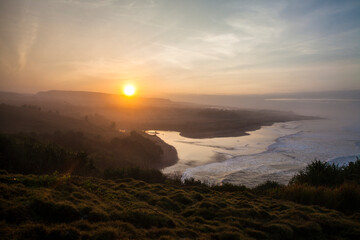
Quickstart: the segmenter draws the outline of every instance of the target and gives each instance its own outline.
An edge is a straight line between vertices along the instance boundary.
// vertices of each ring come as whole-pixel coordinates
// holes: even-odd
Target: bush
[[[278,223],[274,223],[267,226],[266,227],[267,230],[271,233],[272,237],[272,239],[293,239],[293,230],[290,226],[283,224]]]
[[[34,199],[29,205],[29,210],[33,212],[33,217],[36,218],[34,219],[39,218],[46,221],[53,222],[71,222],[80,219],[80,215],[79,211],[72,206],[71,205],[63,204],[59,204],[54,202],[46,201],[39,199]]]
[[[181,192],[178,193],[174,194],[176,195],[171,196],[171,199],[175,201],[184,205],[189,205],[193,203],[194,202],[183,193]]]
[[[150,183],[164,183],[166,179],[166,178],[162,173],[161,171],[154,169],[145,169],[137,167],[130,167],[128,168],[110,169],[110,168],[105,170],[103,176],[106,179],[110,179],[114,180],[117,179],[132,178],[137,180],[141,180]]]
[[[110,228],[108,229],[101,230],[95,233],[90,239],[93,240],[113,240],[118,239],[116,230]]]
[[[360,186],[355,183],[346,183],[335,188],[332,188],[320,186],[318,187],[300,184],[292,185],[282,188],[272,194],[273,197],[281,198],[293,201],[301,204],[312,205],[317,205],[324,206],[328,208],[339,210],[345,213],[352,214],[352,213],[360,211]]]
[[[166,197],[162,197],[156,201],[156,205],[164,209],[174,211],[176,212],[180,210],[179,206],[173,201]]]
[[[210,237],[212,237],[212,239],[217,240],[238,240],[242,239],[240,234],[235,232],[225,231],[221,233],[214,234]]]
[[[28,209],[22,206],[13,206],[15,207],[11,207],[5,210],[5,217],[6,221],[11,222],[9,223],[14,223],[18,224],[27,220],[28,220],[29,216],[29,214]]]
[[[59,228],[51,230],[48,234],[48,239],[55,240],[76,240],[80,238],[80,236],[79,232],[75,229],[64,226],[61,228]]]
[[[343,184],[346,181],[352,181],[356,182],[360,185],[360,160],[358,157],[355,162],[351,162],[346,166],[340,167],[334,164],[331,164],[317,160],[308,165],[304,170],[302,170],[297,174],[290,180],[290,184],[308,184],[314,186],[329,186],[331,187]]]
[[[244,186],[240,185],[236,185],[229,183],[223,183],[222,185],[218,185],[212,186],[212,189],[217,191],[226,192],[230,192],[245,191],[247,188]]]
[[[132,224],[136,227],[143,228],[160,227],[158,228],[166,227],[171,228],[175,227],[175,223],[169,218],[164,215],[157,213],[151,213],[143,211],[135,210],[136,211],[131,211],[125,212],[122,220],[126,222],[128,222]]]
[[[0,169],[4,169],[9,172],[27,174],[48,174],[56,171],[63,173],[71,172],[78,175],[90,175],[96,171],[91,160],[85,152],[75,152],[69,151],[55,144],[41,142],[32,137],[24,134],[10,135],[0,134]]]
[[[276,189],[284,186],[274,181],[266,181],[266,182],[257,186],[253,189],[254,192],[259,193],[265,193],[269,192],[274,189]]]
[[[44,226],[36,224],[37,225],[28,225],[23,228],[19,229],[19,230],[16,235],[18,236],[18,239],[46,239],[47,235],[47,232]]]

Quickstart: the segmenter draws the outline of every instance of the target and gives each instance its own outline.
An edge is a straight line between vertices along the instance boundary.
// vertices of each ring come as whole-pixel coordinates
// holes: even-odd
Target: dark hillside
[[[175,149],[164,142],[156,136],[151,137],[144,133],[138,132],[122,133],[116,129],[116,126],[96,125],[85,119],[76,119],[64,116],[55,112],[45,111],[36,106],[26,105],[20,107],[0,104],[0,133],[14,134],[21,133],[22,136],[14,136],[19,139],[14,142],[21,142],[28,137],[32,138],[28,142],[34,141],[39,143],[46,144],[52,143],[60,146],[70,151],[81,152],[86,152],[93,161],[96,166],[102,169],[110,167],[118,167],[135,166],[159,169],[174,164],[177,160],[177,154]],[[16,146],[14,151],[23,150],[21,144]],[[11,138],[10,134],[7,138]]]
[[[99,135],[106,138],[118,136],[121,134],[120,133],[105,127],[100,127],[83,120],[71,118],[60,114],[55,111],[46,111],[42,109],[39,106],[31,105],[13,106],[4,104],[0,104],[0,132],[13,133],[24,132],[47,133],[52,133],[56,131],[68,131],[73,130],[85,132],[92,135]]]

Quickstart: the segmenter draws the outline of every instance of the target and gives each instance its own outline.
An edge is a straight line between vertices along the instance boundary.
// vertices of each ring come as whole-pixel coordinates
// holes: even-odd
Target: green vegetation
[[[197,183],[184,185],[176,181],[163,183],[149,183],[129,178],[116,178],[109,180],[98,178],[53,174],[48,176],[9,174],[1,170],[0,181],[0,234],[3,239],[181,239],[333,239],[337,238],[350,239],[357,239],[360,235],[360,224],[356,214],[352,216],[347,216],[337,211],[318,206],[305,206],[284,200],[271,198],[263,196],[243,187],[229,187],[231,185],[211,187]]]
[[[76,152],[68,151],[56,145],[48,143],[41,143],[30,137],[25,135],[18,135],[12,136],[0,134],[0,168],[13,173],[17,173],[30,174],[28,173],[39,174],[50,173],[57,171],[63,173],[67,172],[78,175],[97,175],[97,170],[94,166],[92,160],[88,158],[88,154],[84,152]]]
[[[312,186],[299,184],[291,185],[273,189],[269,192],[269,196],[293,201],[299,203],[309,205],[315,205],[324,206],[328,208],[335,209],[341,211],[346,214],[350,215],[356,213],[360,213],[360,185],[353,183],[345,183],[334,188],[332,188],[321,186]]]
[[[116,179],[131,178],[144,181],[150,183],[164,183],[167,179],[159,170],[153,169],[144,169],[137,167],[130,167],[128,168],[123,168],[113,169],[109,168],[104,171],[103,178],[106,179],[111,179],[115,180]]]
[[[279,199],[284,199],[307,205],[318,205],[337,210],[349,215],[356,213],[360,214],[360,159],[358,159],[354,162],[350,162],[349,165],[341,167],[316,160],[292,178],[288,186],[284,186],[274,182],[267,182],[257,187],[253,190],[257,193],[264,194]]]
[[[47,111],[43,110],[39,107],[31,105],[24,105],[21,107],[13,106],[0,103],[0,134],[7,134],[0,137],[9,142],[17,142],[12,147],[13,151],[24,150],[25,142],[34,142],[34,145],[46,145],[53,144],[61,147],[70,152],[86,152],[89,159],[93,160],[94,165],[98,168],[102,170],[106,168],[118,168],[136,166],[144,168],[154,168],[159,169],[171,165],[176,159],[176,150],[170,150],[169,145],[156,138],[150,139],[144,134],[140,132],[121,133],[115,127],[115,123],[107,120],[97,121],[89,121],[89,117],[79,119],[67,117],[59,114],[55,111]],[[163,148],[172,153],[174,159],[168,159],[165,155]],[[47,149],[52,148],[47,145]]]
[[[290,184],[306,184],[314,186],[337,186],[350,181],[360,184],[360,161],[358,157],[356,162],[350,162],[349,165],[340,167],[334,164],[330,164],[316,160],[310,164],[291,179]]]
[[[161,147],[150,140],[135,132],[133,132],[128,136],[120,138],[114,138],[110,141],[88,137],[80,132],[69,131],[65,133],[59,132],[52,134],[0,134],[0,168],[13,173],[17,173],[30,174],[28,173],[40,174],[51,173],[55,171],[62,173],[68,172],[76,175],[99,176],[99,170],[107,168],[118,168],[139,166],[146,168],[158,166],[163,153]]]
[[[119,136],[109,139],[111,140],[104,139],[99,136],[95,136],[87,135],[82,132],[69,131],[65,132],[56,131],[52,134],[33,134],[33,136],[43,142],[46,141],[56,144],[73,151],[83,151],[88,153],[94,160],[94,164],[101,169],[107,168],[137,166],[144,168],[156,168],[160,165],[163,151],[159,145],[134,131],[130,132],[130,134],[125,136]]]

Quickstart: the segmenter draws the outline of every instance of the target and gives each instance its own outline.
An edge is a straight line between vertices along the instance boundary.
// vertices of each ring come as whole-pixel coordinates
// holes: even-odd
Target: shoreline
[[[238,137],[247,136],[251,134],[250,132],[259,130],[264,127],[272,126],[277,123],[282,123],[298,121],[309,120],[317,120],[323,118],[315,117],[300,117],[297,119],[278,121],[270,121],[257,124],[253,124],[245,126],[235,129],[222,129],[218,130],[200,131],[194,131],[166,129],[161,129],[142,130],[141,132],[143,136],[153,141],[161,147],[163,151],[163,155],[160,162],[155,167],[161,170],[175,165],[180,161],[178,154],[177,149],[173,146],[169,144],[156,135],[152,135],[147,133],[147,131],[170,131],[179,132],[179,136],[192,139],[210,139],[215,138]],[[217,124],[222,125],[223,127],[225,126],[220,123]]]
[[[303,120],[296,121],[278,122],[273,124],[269,126],[262,126],[257,129],[253,131],[249,131],[245,136],[238,136],[234,138],[240,137],[241,140],[233,139],[234,143],[247,148],[246,152],[237,153],[234,155],[221,161],[211,161],[210,157],[209,160],[203,163],[197,163],[189,165],[189,159],[185,158],[180,159],[177,165],[171,166],[167,169],[167,173],[170,173],[172,171],[179,172],[186,178],[186,173],[190,173],[191,177],[202,181],[205,175],[202,176],[202,170],[203,166],[206,173],[207,171],[205,166],[218,166],[220,167],[215,167],[214,171],[216,172],[220,169],[220,175],[224,174],[220,168],[227,168],[239,157],[245,157],[246,162],[258,156],[262,156],[266,154],[271,154],[273,158],[273,154],[271,152],[271,147],[279,141],[279,140],[299,133],[297,125]],[[264,144],[260,145],[253,141],[259,136],[259,134],[266,137],[261,139]],[[215,177],[212,181],[216,181],[216,174],[212,175],[210,170],[207,174],[206,179],[210,178]],[[281,178],[284,177],[274,173],[270,173],[268,177],[276,177]],[[203,141],[201,140],[194,145],[199,145],[199,147],[207,147],[211,145],[205,145],[199,144]],[[274,127],[279,128],[285,130],[280,132],[271,130]],[[190,169],[192,169],[196,172],[200,171],[198,176],[198,173],[192,174]],[[264,132],[256,132],[264,128]],[[207,159],[206,153],[202,159]],[[268,164],[264,160],[264,166],[267,166]],[[182,155],[181,150],[179,154],[180,158]],[[226,151],[225,152],[219,151],[226,155]],[[260,160],[263,161],[263,157],[260,157]],[[213,140],[209,139],[204,141],[211,141]],[[240,146],[239,150],[242,151],[241,148]],[[288,122],[291,125],[287,125]],[[230,152],[229,155],[233,155]],[[181,134],[178,132],[179,136]],[[254,134],[253,138],[251,136]],[[174,146],[178,147],[176,144]],[[280,157],[279,159],[284,159]],[[216,139],[213,141],[217,141]],[[183,148],[182,146],[180,150]],[[190,139],[187,140],[191,141]]]
[[[237,129],[221,130],[210,131],[204,132],[194,132],[180,131],[180,136],[188,138],[197,139],[217,138],[230,137],[235,137],[246,136],[250,134],[248,132],[257,130],[264,126],[272,126],[272,125],[277,122],[271,122],[273,123],[252,125]]]
[[[271,126],[275,124],[276,123],[283,123],[296,121],[313,120],[321,120],[325,118],[317,117],[299,117],[301,118],[289,120],[271,121],[264,122],[260,123],[247,125],[245,126],[241,126],[237,128],[224,129],[203,131],[199,130],[198,131],[194,130],[190,131],[186,130],[179,130],[176,132],[180,132],[180,136],[188,138],[197,139],[215,138],[230,137],[235,137],[246,136],[250,134],[247,132],[258,130],[265,126]],[[221,124],[223,123],[219,123],[220,126],[225,126]],[[167,130],[161,130],[164,131],[169,131]]]
[[[163,154],[161,160],[155,168],[160,170],[174,165],[179,161],[178,154],[176,148],[173,146],[168,144],[156,135],[150,135],[145,132],[141,131],[140,133],[146,138],[154,142],[158,145],[160,146],[163,151]]]
[[[297,115],[290,117],[282,117],[277,119],[269,120],[243,121],[233,120],[206,122],[202,124],[196,123],[190,126],[180,126],[176,128],[166,129],[157,129],[155,130],[168,131],[175,131],[180,132],[180,136],[188,138],[199,139],[213,138],[230,137],[237,137],[249,135],[248,132],[255,131],[260,129],[264,126],[271,126],[276,123],[283,123],[295,121],[312,120],[321,120],[326,118],[314,116],[308,116]]]

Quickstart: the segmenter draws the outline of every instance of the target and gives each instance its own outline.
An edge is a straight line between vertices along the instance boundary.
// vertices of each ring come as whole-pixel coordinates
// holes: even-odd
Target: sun
[[[123,89],[123,93],[127,96],[131,96],[135,95],[136,91],[136,90],[135,86],[131,85],[125,85]]]

